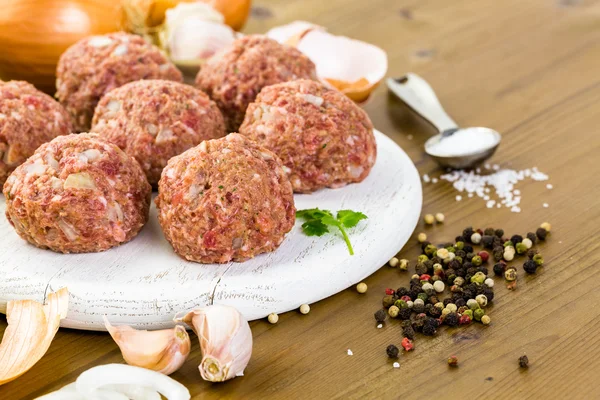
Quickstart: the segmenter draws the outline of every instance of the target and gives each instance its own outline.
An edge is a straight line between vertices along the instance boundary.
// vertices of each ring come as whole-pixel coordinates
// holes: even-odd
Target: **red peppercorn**
[[[487,262],[489,258],[489,253],[486,251],[480,251],[478,254],[481,258],[483,262]]]
[[[459,325],[466,325],[471,323],[471,318],[467,315],[462,315],[459,320]]]
[[[476,232],[477,232],[481,235],[483,236],[484,235],[484,231],[481,229],[477,229]]]
[[[406,337],[404,337],[401,343],[401,345],[404,349],[406,351],[410,351],[414,349],[414,346],[412,341]]]
[[[402,300],[406,302],[411,301],[412,301],[411,297],[407,295],[403,296],[402,295],[401,300]]]
[[[419,279],[421,280],[419,281],[429,281],[431,278],[431,276],[427,274],[422,274]]]
[[[396,292],[393,289],[389,288],[388,287],[385,291],[386,295],[392,295]]]

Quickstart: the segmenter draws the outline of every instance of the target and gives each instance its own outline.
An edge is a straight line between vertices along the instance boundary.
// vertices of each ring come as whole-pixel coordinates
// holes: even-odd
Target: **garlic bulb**
[[[191,347],[191,342],[188,334],[184,327],[180,325],[173,327],[175,328],[153,331],[141,330],[137,330],[128,326],[112,326],[104,315],[105,326],[107,330],[118,345],[126,362],[131,365],[141,367],[162,373],[168,375],[174,372],[180,368],[190,353]]]
[[[243,376],[243,372],[249,362],[252,351],[252,334],[248,323],[240,313],[233,307],[222,305],[212,305],[193,310],[183,317],[182,321],[192,326],[194,331],[199,336],[202,359],[199,369],[203,379],[213,382],[220,382],[239,376]]]
[[[166,11],[166,18],[159,34],[161,45],[168,53],[172,61],[179,66],[197,67],[221,49],[231,44],[236,39],[236,34],[229,26],[225,25],[223,15],[207,4],[199,2],[192,3],[180,3],[176,7]]]

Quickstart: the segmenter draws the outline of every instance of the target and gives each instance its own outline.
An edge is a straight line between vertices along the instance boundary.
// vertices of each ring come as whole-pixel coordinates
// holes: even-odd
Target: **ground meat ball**
[[[57,97],[73,117],[76,131],[80,132],[89,130],[95,107],[102,96],[111,90],[129,82],[144,79],[163,79],[181,82],[183,77],[180,72],[157,47],[150,44],[139,36],[120,32],[97,36],[91,36],[79,41],[67,49],[60,58],[57,68]]]
[[[104,138],[116,144],[140,163],[151,185],[156,186],[162,171],[169,159],[206,140],[222,137],[226,134],[223,118],[217,106],[206,94],[190,86],[175,82],[162,80],[144,80],[127,84],[110,92],[101,99],[95,111],[92,127],[92,131],[99,134]]]
[[[39,91],[32,85],[26,82],[18,81],[0,82],[0,186],[4,184],[9,174],[19,165],[32,155],[40,145],[47,142],[60,135],[65,135],[71,133],[71,125],[70,116],[62,106],[49,96]]]
[[[148,218],[151,188],[137,162],[113,144],[100,139],[97,134],[87,134],[61,136],[43,145],[24,163],[13,172],[4,185],[4,194],[6,198],[6,216],[20,236],[37,247],[50,249],[57,252],[76,253],[103,251],[131,240],[141,229]]]
[[[282,82],[298,79],[316,79],[316,73],[315,66],[311,60],[296,49],[279,43],[265,36],[257,35],[249,35],[236,40],[232,45],[209,59],[207,63],[203,65],[196,78],[196,83],[199,88],[207,93],[217,104],[223,113],[229,132],[236,132],[243,120],[247,106],[252,102],[263,87]]]
[[[327,187],[338,187],[354,182],[360,182],[366,178],[375,162],[377,152],[372,123],[366,113],[346,96],[334,89],[329,89],[320,83],[307,80],[300,80],[270,86],[263,89],[254,103],[250,104],[240,132],[278,155],[284,164],[284,169],[292,184],[294,191],[304,193]]]
[[[163,172],[159,185],[159,194],[156,201],[159,211],[159,220],[166,237],[179,255],[188,260],[204,263],[223,263],[231,261],[243,261],[262,253],[275,250],[294,225],[295,211],[292,188],[282,169],[280,161],[274,154],[239,134],[233,133],[221,139],[206,141],[178,156],[171,159]]]

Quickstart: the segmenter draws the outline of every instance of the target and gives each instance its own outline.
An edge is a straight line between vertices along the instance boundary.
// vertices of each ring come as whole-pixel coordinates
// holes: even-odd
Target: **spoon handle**
[[[388,78],[387,83],[389,89],[401,100],[422,117],[432,124],[440,133],[450,130],[456,130],[459,126],[447,115],[430,85],[424,79],[417,75],[412,73],[408,73],[403,77],[398,79]]]

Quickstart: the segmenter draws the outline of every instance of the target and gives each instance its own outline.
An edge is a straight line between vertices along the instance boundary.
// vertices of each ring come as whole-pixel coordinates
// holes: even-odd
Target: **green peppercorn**
[[[460,264],[464,263],[463,262],[463,258],[460,256],[455,256],[454,260],[458,262]]]
[[[473,316],[476,321],[481,321],[481,318],[485,315],[485,311],[482,309],[480,308],[473,311]]]
[[[425,302],[426,301],[428,300],[428,295],[425,293],[419,293],[417,296],[418,299],[420,299]]]
[[[503,246],[506,247],[514,247],[514,245],[511,241],[507,241],[505,242],[504,242]]]
[[[437,251],[437,247],[435,245],[431,244],[430,244],[425,247],[424,252],[427,256],[431,257],[434,256]]]
[[[463,249],[465,245],[463,241],[460,241],[456,242],[454,246],[457,250],[461,250]]]
[[[476,266],[480,266],[482,263],[482,258],[478,255],[477,255],[472,258],[471,263]]]
[[[449,247],[445,247],[447,248],[445,249],[449,251],[449,253],[455,253],[456,251],[455,247],[451,246],[447,246]]]
[[[537,266],[542,266],[544,262],[543,258],[541,254],[535,254],[532,260],[535,262]]]
[[[487,297],[483,294],[479,294],[481,295],[477,295],[475,299],[480,306],[480,307],[484,307],[487,306],[488,302],[488,301]]]
[[[394,304],[395,300],[393,296],[394,295],[387,295],[383,297],[382,302],[384,308],[388,308]]]
[[[462,313],[462,315],[467,315],[472,321],[473,317],[473,311],[470,309],[467,310]]]
[[[418,256],[417,261],[419,263],[423,263],[428,260],[430,259],[427,257],[428,256],[423,254]]]
[[[523,254],[527,252],[528,248],[523,242],[518,242],[515,247],[517,254]]]
[[[399,299],[395,301],[394,305],[400,309],[407,308],[409,308],[408,307],[407,303],[403,300],[401,299]]]
[[[393,305],[388,309],[388,314],[389,314],[391,318],[395,318],[398,316],[400,309],[397,307]]]
[[[476,283],[480,285],[484,283],[484,282],[487,277],[483,272],[478,272],[474,275],[472,276],[470,282],[472,283]]]
[[[406,259],[401,259],[398,268],[403,271],[407,271],[408,268],[408,264],[410,262]]]
[[[480,308],[480,306],[476,299],[469,299],[467,302],[467,307],[472,310],[476,310]]]

